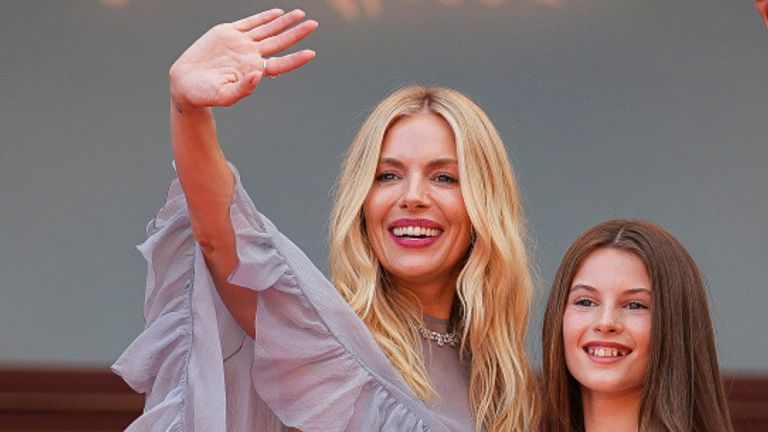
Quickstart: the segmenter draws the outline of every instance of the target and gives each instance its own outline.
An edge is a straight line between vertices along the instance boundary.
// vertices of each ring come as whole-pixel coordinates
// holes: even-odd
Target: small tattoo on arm
[[[176,111],[180,114],[183,114],[183,110],[180,104],[176,102],[174,102],[174,106]]]

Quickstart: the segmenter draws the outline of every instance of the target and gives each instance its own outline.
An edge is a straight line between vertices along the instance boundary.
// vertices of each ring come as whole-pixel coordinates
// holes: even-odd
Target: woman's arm
[[[314,58],[314,52],[309,50],[298,51],[281,57],[271,56],[291,47],[317,29],[317,22],[309,20],[293,26],[304,18],[304,13],[298,9],[286,14],[277,8],[231,23],[221,24],[212,28],[185,51],[170,69],[170,122],[172,146],[177,172],[187,200],[194,236],[200,245],[220,296],[235,320],[252,338],[255,334],[256,292],[227,283],[227,277],[238,265],[233,227],[229,218],[229,209],[234,187],[234,178],[218,142],[215,123],[211,107],[232,105],[251,94],[264,76],[275,76],[299,68]]]

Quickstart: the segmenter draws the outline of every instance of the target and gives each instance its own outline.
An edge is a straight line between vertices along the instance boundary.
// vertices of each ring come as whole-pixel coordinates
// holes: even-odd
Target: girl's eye
[[[376,176],[376,180],[379,181],[389,181],[394,180],[396,179],[396,175],[394,173],[390,172],[382,172]]]
[[[435,180],[438,182],[443,183],[457,183],[458,181],[455,177],[449,174],[446,174],[442,173],[444,174],[439,174],[435,176]]]
[[[631,301],[626,304],[627,309],[633,310],[648,309],[646,305],[639,301]]]
[[[580,298],[582,299],[578,299],[573,303],[578,306],[589,307],[596,305],[596,303],[590,299],[584,298]]]

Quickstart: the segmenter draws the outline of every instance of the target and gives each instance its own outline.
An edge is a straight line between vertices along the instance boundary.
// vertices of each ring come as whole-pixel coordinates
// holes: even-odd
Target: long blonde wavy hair
[[[523,216],[516,181],[501,138],[485,113],[468,98],[454,89],[414,87],[400,89],[382,101],[364,123],[349,150],[337,183],[335,203],[330,222],[330,269],[335,286],[368,327],[388,358],[418,396],[426,402],[436,395],[419,354],[420,342],[415,325],[423,324],[419,302],[409,293],[390,284],[366,237],[362,208],[374,179],[383,140],[387,129],[401,117],[427,110],[443,117],[453,130],[458,158],[461,193],[473,228],[474,240],[457,281],[457,300],[451,320],[455,328],[461,329],[460,352],[470,364],[469,398],[475,417],[476,430],[486,428],[489,432],[535,430],[538,419],[535,380],[525,352],[525,344],[532,293],[532,286],[526,249]]]

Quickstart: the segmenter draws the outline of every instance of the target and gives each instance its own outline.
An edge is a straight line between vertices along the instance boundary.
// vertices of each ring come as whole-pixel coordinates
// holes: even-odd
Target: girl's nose
[[[601,333],[620,333],[623,329],[623,325],[619,308],[609,307],[602,307],[597,316],[594,325],[594,330]]]

